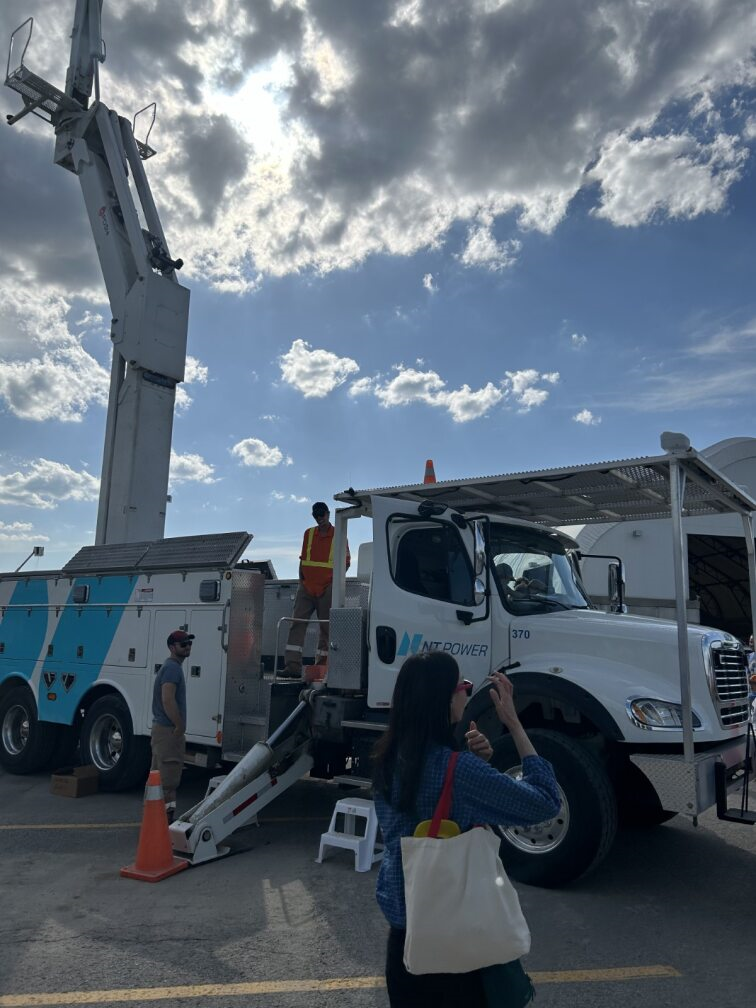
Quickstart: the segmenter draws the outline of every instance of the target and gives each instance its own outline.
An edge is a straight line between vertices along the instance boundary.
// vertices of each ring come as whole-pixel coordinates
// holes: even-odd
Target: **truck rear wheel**
[[[529,735],[539,755],[552,762],[563,800],[560,811],[552,820],[530,827],[502,827],[501,859],[512,878],[523,883],[550,888],[560,886],[581,877],[597,866],[611,847],[617,828],[617,805],[610,779],[601,763],[573,739],[550,730],[534,729]],[[491,764],[516,779],[522,775],[520,758],[508,734],[496,742]]]
[[[0,764],[11,773],[22,775],[40,770],[48,764],[55,748],[59,732],[59,725],[39,721],[36,703],[28,687],[20,685],[9,690],[0,700]]]
[[[98,698],[87,710],[81,728],[80,746],[83,763],[93,765],[98,769],[100,789],[106,791],[121,791],[142,783],[146,777],[150,762],[150,747],[148,739],[134,734],[131,716],[127,705],[121,696],[114,693]]]

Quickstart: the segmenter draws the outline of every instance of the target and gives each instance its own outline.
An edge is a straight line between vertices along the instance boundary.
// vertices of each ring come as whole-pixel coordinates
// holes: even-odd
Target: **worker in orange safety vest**
[[[327,660],[329,616],[331,605],[333,570],[334,527],[330,522],[330,513],[327,505],[320,500],[312,505],[312,514],[317,524],[305,531],[299,565],[299,584],[294,606],[292,626],[288,638],[285,654],[285,669],[279,674],[286,678],[300,678],[302,674],[302,650],[309,619],[315,612],[319,621],[319,635],[315,664],[323,663]],[[350,565],[350,554],[347,542],[346,553],[346,570]]]

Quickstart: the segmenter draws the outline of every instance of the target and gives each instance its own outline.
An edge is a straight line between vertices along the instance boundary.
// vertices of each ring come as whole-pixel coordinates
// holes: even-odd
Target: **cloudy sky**
[[[684,430],[697,447],[753,431],[756,372],[756,7],[751,0],[104,0],[102,99],[125,116],[156,100],[159,114],[150,142],[159,152],[146,166],[173,256],[186,261],[181,280],[191,288],[189,363],[175,422],[168,535],[247,529],[255,535],[251,554],[291,577],[312,499],[330,500],[338,490],[419,481],[430,457],[439,480],[656,453],[662,429]],[[109,374],[108,305],[76,177],[52,165],[52,127],[31,116],[0,131],[0,565],[12,569],[39,543],[47,549],[41,567],[56,567],[93,539]],[[0,8],[0,39],[31,14],[36,28],[25,63],[59,87],[65,83],[74,0],[5,0]],[[3,88],[2,113],[18,111],[20,98]]]

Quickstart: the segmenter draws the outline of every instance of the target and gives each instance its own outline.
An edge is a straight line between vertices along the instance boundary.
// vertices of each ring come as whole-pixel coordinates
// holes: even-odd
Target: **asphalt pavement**
[[[49,774],[18,777],[0,772],[0,1008],[95,1005],[292,1008],[387,1006],[382,977],[386,927],[373,897],[377,869],[357,874],[352,853],[335,850],[323,864],[315,864],[320,835],[327,827],[335,800],[351,794],[326,783],[302,780],[261,813],[260,823],[234,836],[234,855],[152,884],[120,878],[119,868],[134,861],[142,810],[142,790],[72,799],[49,794]],[[517,886],[534,941],[525,967],[536,979],[538,1008],[669,1006],[737,1008],[752,1003],[756,901],[756,828],[720,822],[708,812],[697,827],[681,817],[654,829],[621,832],[610,855],[593,874],[565,889],[553,891]],[[203,795],[209,774],[189,768],[182,783],[180,806],[193,804]],[[751,807],[756,807],[756,786],[751,787]]]

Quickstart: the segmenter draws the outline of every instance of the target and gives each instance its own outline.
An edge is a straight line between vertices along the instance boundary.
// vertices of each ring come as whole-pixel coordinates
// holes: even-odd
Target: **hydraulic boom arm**
[[[32,34],[31,18],[12,35],[6,84],[23,96],[24,110],[7,120],[12,124],[30,112],[52,123],[55,130],[55,163],[75,174],[79,180],[110,303],[113,357],[95,544],[131,542],[163,538],[176,385],[184,379],[188,319],[189,291],[178,283],[175,273],[184,263],[171,258],[142,162],[155,151],[134,139],[132,124],[99,101],[99,63],[105,59],[100,27],[102,0],[76,0],[70,59],[64,93],[28,70],[23,61]],[[29,28],[18,65],[11,66],[18,34]],[[95,101],[88,105],[94,88]]]

